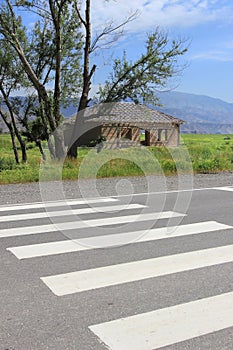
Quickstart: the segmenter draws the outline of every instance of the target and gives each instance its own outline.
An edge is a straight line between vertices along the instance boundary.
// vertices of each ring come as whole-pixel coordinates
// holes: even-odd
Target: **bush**
[[[164,160],[161,162],[162,168],[165,174],[166,173],[176,173],[177,171],[175,162],[173,160],[167,159],[169,160]]]
[[[196,164],[195,165],[195,170],[196,170],[201,173],[206,173],[213,172],[219,170],[220,162],[218,158],[216,158],[212,159],[198,160]]]
[[[16,168],[16,164],[14,159],[10,158],[6,158],[0,157],[0,171],[7,170],[11,170]]]

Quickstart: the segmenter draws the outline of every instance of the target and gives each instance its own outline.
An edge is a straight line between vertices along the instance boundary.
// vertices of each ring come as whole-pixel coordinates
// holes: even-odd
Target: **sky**
[[[114,57],[121,57],[123,50],[126,50],[128,59],[136,59],[144,49],[144,45],[147,34],[152,32],[158,25],[161,30],[166,32],[171,39],[183,38],[187,40],[188,47],[188,51],[178,63],[185,64],[185,68],[180,76],[169,83],[169,87],[177,91],[199,94],[221,99],[227,102],[233,103],[233,0],[227,0],[136,0],[132,1],[122,0],[111,0],[107,1],[99,0],[92,0],[92,9],[93,33],[98,32],[105,25],[111,21],[117,24],[122,22],[129,14],[136,10],[140,11],[137,19],[127,24],[124,30],[124,36],[110,49]],[[109,54],[110,50],[102,50],[97,57],[93,57],[98,64],[98,68],[94,78],[94,86],[104,81],[109,68],[106,64],[110,62]]]
[[[94,88],[104,82],[109,72],[113,57],[122,57],[122,52],[126,50],[127,58],[134,60],[144,51],[146,36],[158,27],[167,34],[170,39],[182,38],[187,40],[188,52],[179,60],[179,64],[186,66],[179,76],[169,82],[167,89],[189,93],[199,94],[221,99],[227,102],[233,103],[233,0],[133,0],[92,0],[92,24],[93,34],[100,32],[102,28],[112,21],[115,25],[123,22],[128,15],[137,10],[139,14],[135,20],[127,24],[124,29],[124,35],[110,49],[100,50],[97,56],[93,56],[93,62],[97,64],[97,70],[94,76],[93,84]]]

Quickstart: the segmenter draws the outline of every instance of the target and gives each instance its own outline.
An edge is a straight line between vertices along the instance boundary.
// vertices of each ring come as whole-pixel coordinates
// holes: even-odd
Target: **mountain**
[[[203,95],[199,95],[187,93],[170,91],[172,92],[166,92],[158,93],[158,96],[161,107],[151,107],[184,120],[185,122],[181,127],[182,132],[189,133],[210,133],[233,134],[233,103],[229,103],[225,102],[220,99],[213,98]],[[77,111],[76,107],[71,103],[66,109],[62,109],[62,112],[65,117],[69,117]]]
[[[173,92],[164,92],[158,94],[159,100],[162,107],[157,108],[161,111],[184,120],[185,124],[182,125],[182,131],[190,133],[192,132],[203,133],[233,133],[233,103],[229,103],[225,102],[220,99],[212,98],[207,96],[171,91]]]
[[[210,133],[233,134],[233,103],[229,103],[225,102],[220,99],[213,98],[206,96],[180,92],[171,91],[169,92],[162,92],[157,94],[161,105],[161,107],[151,107],[184,120],[185,122],[181,127],[181,131],[184,133]],[[71,99],[69,104],[66,108],[62,107],[61,111],[65,118],[69,117],[76,113],[77,109]],[[6,130],[0,118],[0,129]]]

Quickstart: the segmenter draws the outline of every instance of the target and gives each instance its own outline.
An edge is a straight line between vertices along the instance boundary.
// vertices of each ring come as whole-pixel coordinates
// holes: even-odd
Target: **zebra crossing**
[[[45,232],[50,236],[56,235],[59,231],[80,230],[88,231],[88,237],[70,239],[68,234],[66,239],[30,244],[7,246],[6,251],[16,258],[19,265],[22,260],[30,262],[30,259],[43,258],[87,251],[91,253],[103,247],[109,249],[128,245],[158,242],[167,242],[171,239],[188,238],[198,237],[204,233],[211,235],[231,231],[233,227],[224,223],[212,220],[187,223],[176,226],[166,226],[167,219],[185,217],[187,214],[171,211],[155,212],[150,208],[150,212],[143,212],[146,206],[140,203],[124,204],[116,197],[104,197],[106,198],[70,200],[66,202],[30,203],[26,204],[0,207],[0,224],[8,224],[0,228],[0,239],[8,238],[33,236],[42,237]],[[136,314],[96,324],[90,324],[88,328],[96,337],[103,349],[118,350],[154,350],[224,329],[233,327],[233,292],[228,292],[163,308]],[[70,296],[116,286],[123,288],[128,283],[172,275],[233,262],[233,244],[220,246],[138,260],[124,262],[86,269],[57,274],[38,275],[38,280],[56,297]],[[153,227],[144,231],[137,230],[122,232],[117,232],[118,226],[137,222],[146,222],[150,220],[162,220],[166,223],[163,227]],[[94,235],[95,229],[113,227],[116,232],[102,235]],[[31,226],[31,220],[51,218],[52,223],[35,223]],[[68,221],[71,216],[73,221]]]
[[[213,232],[230,228],[230,226],[213,221],[209,221],[205,222],[176,226],[167,228],[167,227],[152,229],[145,234],[141,231],[136,231],[117,234],[92,237],[52,242],[7,248],[10,251],[19,259],[26,259],[36,257],[67,253],[75,252],[100,248],[104,246],[110,247],[116,245],[120,245],[126,242],[145,242],[163,239],[167,239],[172,236],[173,237],[185,236],[208,232]]]
[[[162,348],[166,346],[220,330],[225,328],[232,327],[233,317],[232,313],[233,307],[233,292],[216,296],[170,307],[153,311],[148,313],[138,315],[97,325],[90,326],[90,328],[104,343],[108,345],[108,349],[115,350],[126,350],[130,349],[137,350],[152,350]],[[204,314],[204,318],[199,316]],[[190,326],[190,319],[192,323]]]

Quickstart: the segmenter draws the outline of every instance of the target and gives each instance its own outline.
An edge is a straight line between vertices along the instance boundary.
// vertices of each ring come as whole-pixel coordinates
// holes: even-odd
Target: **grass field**
[[[15,165],[13,152],[9,135],[0,134],[0,184],[29,182],[42,180],[68,179],[73,180],[79,178],[123,176],[129,176],[155,174],[162,174],[171,175],[182,172],[207,173],[233,170],[233,135],[226,135],[186,134],[182,135],[180,147],[168,149],[164,147],[130,148],[119,150],[103,150],[98,154],[95,149],[79,148],[79,158],[73,161],[66,159],[64,163],[51,161],[43,163],[43,174],[40,173],[41,159],[38,149],[32,144],[27,144],[28,150],[28,164]]]

